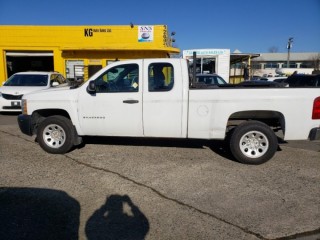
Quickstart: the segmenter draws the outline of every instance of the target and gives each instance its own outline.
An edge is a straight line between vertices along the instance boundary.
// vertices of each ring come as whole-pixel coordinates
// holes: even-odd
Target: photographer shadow
[[[130,198],[126,195],[123,196],[119,195],[112,195],[107,198],[106,203],[97,210],[92,215],[87,222],[85,229],[86,235],[88,240],[107,239],[133,239],[131,240],[145,239],[146,235],[149,230],[149,221],[136,205],[134,205]]]

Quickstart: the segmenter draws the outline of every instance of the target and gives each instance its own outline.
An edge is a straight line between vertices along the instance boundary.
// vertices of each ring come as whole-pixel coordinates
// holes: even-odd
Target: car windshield
[[[43,75],[37,74],[38,75],[26,74],[18,74],[11,76],[4,84],[4,86],[47,86],[48,82],[48,76],[44,74]]]
[[[196,77],[198,83],[213,84],[217,85],[226,84],[226,82],[222,77],[218,76],[206,75],[208,76],[204,75],[201,75]]]

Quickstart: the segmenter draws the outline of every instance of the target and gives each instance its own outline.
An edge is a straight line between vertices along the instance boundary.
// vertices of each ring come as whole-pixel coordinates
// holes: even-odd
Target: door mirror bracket
[[[87,88],[87,92],[90,94],[95,94],[96,92],[96,88],[95,81],[93,80],[91,80],[88,85]]]

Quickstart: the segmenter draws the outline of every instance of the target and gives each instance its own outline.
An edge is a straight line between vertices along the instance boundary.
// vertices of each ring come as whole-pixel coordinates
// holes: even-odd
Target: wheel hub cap
[[[52,130],[51,137],[54,138],[56,140],[57,140],[61,139],[61,135],[62,135],[59,131],[55,130],[53,132]]]
[[[43,137],[44,141],[49,147],[54,148],[58,148],[62,146],[65,142],[66,136],[66,134],[64,130],[61,126],[54,124],[50,124],[44,129],[43,133]]]
[[[258,131],[250,131],[242,136],[240,142],[240,149],[242,153],[248,157],[252,158],[256,158],[260,157],[266,153],[269,147],[269,143],[267,137],[262,133]]]

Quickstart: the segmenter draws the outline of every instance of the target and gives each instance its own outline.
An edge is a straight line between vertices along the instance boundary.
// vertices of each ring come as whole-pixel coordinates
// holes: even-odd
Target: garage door
[[[7,69],[8,77],[17,72],[28,71],[53,71],[54,69],[53,58],[53,52],[23,52],[10,51],[6,52],[6,57]]]

